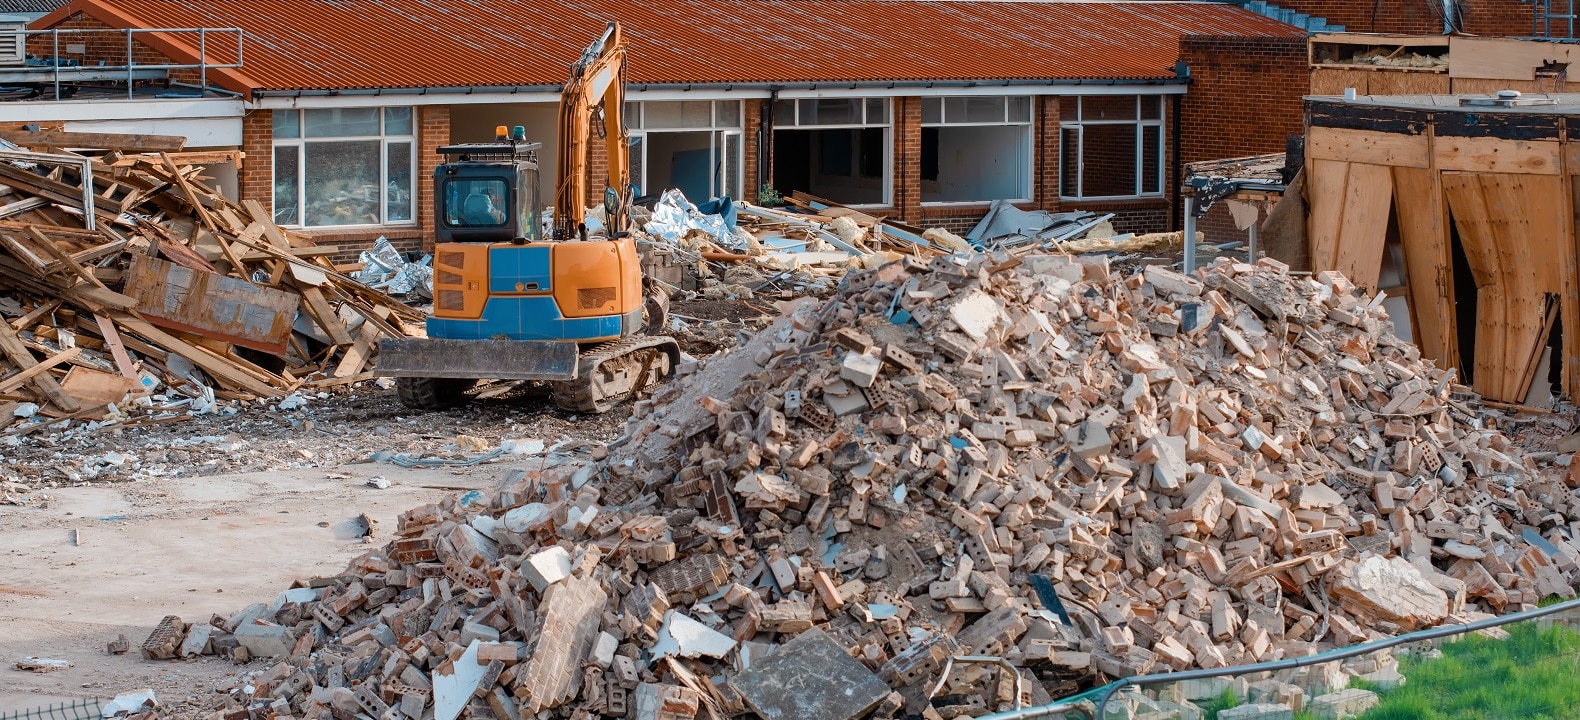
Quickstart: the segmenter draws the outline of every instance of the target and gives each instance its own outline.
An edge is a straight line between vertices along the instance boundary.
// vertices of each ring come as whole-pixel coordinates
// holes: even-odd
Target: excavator
[[[528,143],[523,126],[497,128],[495,142],[451,145],[438,148],[447,161],[434,171],[435,231],[433,307],[424,338],[385,338],[379,343],[379,374],[395,377],[401,403],[417,409],[439,409],[464,403],[478,380],[536,381],[549,384],[555,405],[574,412],[601,413],[671,374],[680,361],[680,348],[673,338],[654,334],[664,328],[667,294],[644,278],[636,248],[627,228],[631,194],[628,132],[623,122],[626,43],[619,24],[613,22],[574,64],[559,105],[558,184],[552,231],[544,228],[538,186],[537,143]],[[585,202],[591,182],[588,157],[595,125],[606,147],[608,171],[603,196],[605,215],[603,238],[589,232]]]

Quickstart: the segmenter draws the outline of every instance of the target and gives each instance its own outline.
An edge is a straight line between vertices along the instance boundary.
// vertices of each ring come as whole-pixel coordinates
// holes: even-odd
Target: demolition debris
[[[333,249],[318,247],[303,235],[281,229],[256,201],[234,204],[201,180],[202,165],[238,159],[235,153],[138,153],[145,136],[57,133],[32,134],[20,131],[6,136],[34,150],[21,151],[7,143],[0,166],[0,312],[7,320],[0,323],[0,426],[29,417],[103,419],[124,424],[169,421],[222,400],[285,397],[294,392],[369,380],[379,337],[410,335],[423,314],[337,271],[328,258]],[[75,137],[102,144],[111,139],[117,147],[67,153],[42,144],[71,143]],[[137,419],[124,418],[122,402],[129,392],[155,399],[142,405]]]
[[[1462,386],[1395,337],[1380,304],[1335,274],[1293,275],[1277,262],[1220,263],[1192,276],[1155,266],[1122,278],[1101,258],[997,253],[904,260],[849,275],[831,300],[801,300],[747,345],[696,367],[635,408],[627,435],[594,464],[567,464],[506,477],[484,507],[450,500],[405,512],[390,545],[354,560],[342,575],[311,580],[235,615],[189,625],[171,616],[142,647],[151,658],[208,652],[276,660],[213,707],[213,718],[388,716],[529,718],[856,717],[953,717],[1046,702],[1118,676],[1269,661],[1535,605],[1547,595],[1573,596],[1580,477],[1549,478],[1533,470]],[[1243,717],[1285,717],[1298,687],[1263,683]],[[1323,699],[1322,712],[1367,704],[1364,697]],[[1343,673],[1376,673],[1376,664],[1347,664]]]

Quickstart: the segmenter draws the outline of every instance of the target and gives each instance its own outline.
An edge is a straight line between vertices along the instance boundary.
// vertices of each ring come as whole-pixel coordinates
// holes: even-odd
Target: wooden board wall
[[[1451,241],[1448,230],[1448,216],[1442,193],[1439,173],[1428,168],[1394,167],[1392,171],[1397,217],[1406,268],[1414,340],[1426,357],[1437,362],[1440,367],[1460,367],[1457,337]]]
[[[1392,181],[1390,169],[1383,165],[1335,160],[1309,159],[1308,166],[1311,176],[1310,226],[1313,271],[1338,270],[1358,286],[1371,290],[1376,290],[1392,202]]]

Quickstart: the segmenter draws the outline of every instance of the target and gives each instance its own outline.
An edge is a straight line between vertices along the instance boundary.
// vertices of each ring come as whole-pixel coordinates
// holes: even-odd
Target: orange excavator
[[[629,135],[623,122],[625,43],[619,23],[612,23],[574,64],[559,105],[558,185],[553,230],[545,234],[538,189],[537,143],[527,143],[523,126],[497,129],[495,142],[441,146],[447,161],[435,171],[434,313],[426,321],[427,338],[382,339],[378,361],[379,373],[395,377],[401,402],[418,409],[437,409],[461,403],[479,379],[549,382],[557,406],[580,412],[604,412],[641,389],[670,375],[681,359],[675,339],[653,334],[664,327],[665,294],[644,279],[634,240],[626,232],[631,201]],[[585,203],[591,183],[588,158],[595,126],[604,142],[609,166],[603,196],[606,221],[601,239],[587,227]]]

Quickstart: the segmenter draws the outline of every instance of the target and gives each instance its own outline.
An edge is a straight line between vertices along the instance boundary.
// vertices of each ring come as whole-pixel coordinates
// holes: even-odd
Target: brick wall
[[[903,220],[912,221],[922,216],[921,197],[921,100],[917,97],[897,97],[892,100],[892,132],[894,144],[893,163],[892,206]]]
[[[247,160],[238,173],[238,192],[241,200],[254,199],[272,213],[273,207],[273,158],[272,137],[273,115],[272,110],[263,109],[247,111],[242,121],[242,151],[246,153]]]
[[[1052,212],[1058,212],[1060,203],[1059,195],[1060,111],[1060,98],[1053,96],[1038,97],[1034,112],[1035,131],[1034,138],[1034,179],[1033,198],[1037,207]]]
[[[449,106],[431,105],[416,107],[418,124],[417,171],[415,201],[417,205],[416,212],[422,247],[425,251],[433,248],[435,234],[434,201],[434,186],[433,175],[442,159],[437,151],[439,147],[450,142],[451,130],[450,124],[451,110]]]
[[[1444,28],[1439,3],[1422,0],[1374,0],[1370,2],[1334,2],[1330,0],[1276,0],[1279,7],[1326,18],[1331,23],[1343,25],[1348,32],[1364,32],[1422,34],[1440,34]],[[1492,36],[1522,36],[1532,34],[1533,7],[1518,0],[1457,0],[1462,18],[1463,30],[1469,34]]]

